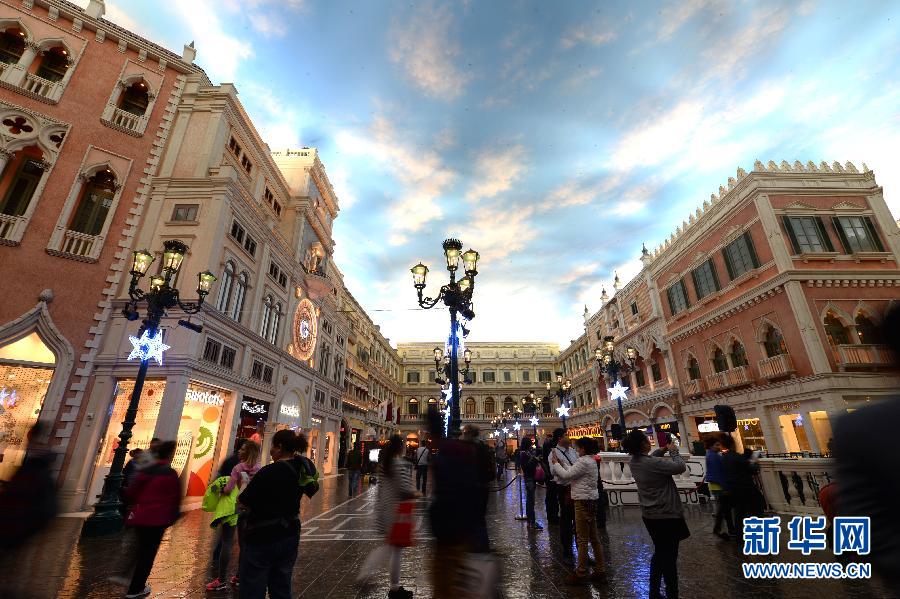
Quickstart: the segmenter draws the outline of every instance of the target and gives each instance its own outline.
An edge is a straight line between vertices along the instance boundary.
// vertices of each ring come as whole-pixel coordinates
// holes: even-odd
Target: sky
[[[481,253],[469,341],[551,341],[564,347],[583,332],[583,310],[599,310],[602,287],[611,291],[615,271],[625,283],[638,272],[642,242],[653,249],[741,167],[750,172],[755,160],[867,163],[874,173],[896,218],[900,216],[900,175],[896,169],[900,135],[900,2],[749,2],[706,0],[662,2],[507,1],[417,2],[363,2],[296,0],[107,0],[107,18],[179,53],[184,43],[195,41],[197,60],[215,83],[230,82],[270,148],[316,146],[342,206],[334,227],[335,259],[350,290],[392,343],[444,339],[450,326],[447,309],[418,310],[409,268],[420,260],[432,267],[427,293],[434,294],[446,280],[441,240],[454,236]]]

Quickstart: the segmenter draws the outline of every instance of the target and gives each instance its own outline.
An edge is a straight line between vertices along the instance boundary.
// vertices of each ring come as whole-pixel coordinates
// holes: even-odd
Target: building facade
[[[643,250],[641,272],[610,298],[604,296],[602,309],[587,317],[586,334],[592,347],[598,347],[605,335],[614,336],[620,361],[629,345],[639,350],[635,370],[622,381],[631,388],[625,404],[625,427],[645,429],[655,444],[656,432],[677,432],[684,441],[696,441],[717,430],[714,405],[730,405],[737,413],[740,445],[773,453],[828,453],[834,419],[855,408],[895,392],[898,382],[877,329],[881,316],[900,295],[900,235],[872,172],[849,164],[757,163],[750,174],[741,169],[653,253]],[[593,421],[608,433],[611,423],[619,421],[617,405],[606,397],[605,387],[613,385],[593,367],[599,400],[596,415],[578,416],[588,424]]]
[[[113,308],[113,298],[129,262],[132,241],[150,198],[149,178],[158,172],[161,152],[171,133],[172,121],[187,77],[207,78],[192,62],[196,51],[188,45],[179,56],[103,19],[105,7],[101,0],[92,0],[85,9],[63,1],[0,2],[0,228],[0,279],[16,290],[0,301],[0,422],[0,479],[5,479],[22,460],[26,433],[37,420],[44,425],[44,436],[62,457],[55,462],[61,478],[73,478],[91,454],[73,452],[99,415],[87,406],[92,384],[91,376]],[[71,504],[73,488],[63,489],[63,504]]]

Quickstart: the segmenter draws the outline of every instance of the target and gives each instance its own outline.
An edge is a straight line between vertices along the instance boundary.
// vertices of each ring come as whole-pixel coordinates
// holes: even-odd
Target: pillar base
[[[105,505],[99,504],[95,507],[95,513],[88,517],[83,524],[81,532],[81,537],[89,537],[108,536],[117,534],[122,531],[124,524],[124,520],[119,510],[120,504],[117,502]]]

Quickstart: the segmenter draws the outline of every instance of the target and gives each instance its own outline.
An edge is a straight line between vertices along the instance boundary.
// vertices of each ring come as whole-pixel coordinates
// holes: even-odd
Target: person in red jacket
[[[133,482],[126,489],[125,494],[131,509],[125,524],[134,528],[137,536],[137,552],[134,572],[125,598],[134,598],[143,597],[150,594],[151,588],[146,584],[165,530],[178,519],[181,493],[178,475],[170,466],[176,447],[175,441],[167,441],[159,445],[156,462],[139,471]]]

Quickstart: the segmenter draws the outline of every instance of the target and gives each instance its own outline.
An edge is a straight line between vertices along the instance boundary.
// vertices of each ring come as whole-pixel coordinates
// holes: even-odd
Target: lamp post
[[[552,386],[550,382],[546,383],[547,398],[550,399],[555,395],[558,399],[560,403],[560,407],[556,408],[557,413],[562,420],[562,426],[565,431],[566,427],[566,419],[569,413],[568,397],[571,387],[571,381],[567,380],[563,381],[563,374],[557,371],[556,376],[557,388],[551,395],[551,390]]]
[[[622,403],[622,398],[627,398],[626,393],[629,387],[621,385],[619,378],[620,374],[627,374],[634,370],[637,350],[630,346],[626,348],[626,354],[627,362],[621,362],[615,358],[614,353],[616,348],[614,336],[605,336],[601,347],[595,348],[595,356],[601,375],[605,374],[608,379],[616,381],[614,386],[608,389],[617,402],[620,420],[620,438],[624,435],[625,427],[625,418]]]
[[[198,273],[197,303],[182,302],[177,288],[172,286],[189,248],[179,240],[168,240],[164,242],[163,261],[161,275],[150,275],[148,291],[141,290],[138,285],[156,258],[146,250],[133,252],[129,293],[131,300],[122,311],[128,321],[138,320],[137,304],[141,301],[147,301],[147,316],[138,332],[138,337],[130,337],[133,349],[128,359],[140,358],[140,365],[121,430],[109,473],[105,479],[100,499],[94,506],[95,511],[85,522],[82,529],[82,536],[95,536],[119,532],[123,524],[119,494],[123,479],[123,469],[144,383],[150,360],[155,359],[162,364],[162,352],[169,347],[163,344],[159,328],[166,311],[177,306],[187,314],[197,314],[217,277],[208,271]],[[203,327],[181,319],[178,324],[199,333]]]
[[[429,268],[421,262],[412,268],[413,280],[417,293],[419,306],[426,309],[431,309],[441,301],[447,306],[450,312],[449,362],[448,366],[451,391],[451,401],[447,434],[453,437],[458,437],[460,432],[460,397],[458,361],[459,341],[457,329],[459,324],[457,314],[469,321],[476,316],[472,308],[472,300],[477,272],[478,252],[471,249],[461,253],[462,244],[459,240],[451,238],[445,240],[442,245],[451,282],[442,286],[436,298],[422,296]],[[457,281],[455,276],[462,258],[465,276]]]

